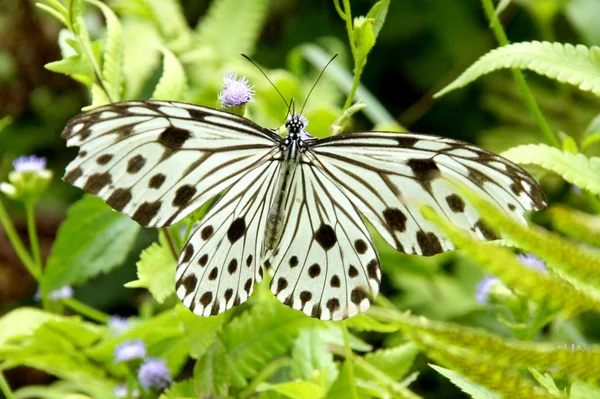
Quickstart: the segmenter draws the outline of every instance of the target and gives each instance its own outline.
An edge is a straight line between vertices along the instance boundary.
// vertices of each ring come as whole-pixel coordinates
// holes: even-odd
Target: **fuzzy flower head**
[[[110,318],[108,322],[108,327],[113,330],[118,331],[122,331],[127,330],[130,326],[128,318],[122,316],[116,315]]]
[[[535,270],[541,273],[547,274],[547,269],[543,261],[531,254],[518,254],[517,258],[523,265],[527,267]]]
[[[219,95],[219,99],[223,108],[226,108],[242,106],[249,102],[254,102],[254,97],[255,91],[253,90],[254,86],[250,86],[248,79],[244,76],[238,79],[236,74],[229,72],[224,76],[224,89]]]
[[[485,304],[488,303],[490,294],[492,289],[496,284],[500,283],[500,281],[497,277],[490,275],[485,275],[482,280],[479,281],[476,287],[475,296],[476,301],[481,304]]]
[[[14,171],[10,172],[8,177],[9,183],[4,182],[0,183],[0,191],[11,198],[15,200],[26,202],[35,202],[47,187],[52,177],[52,172],[46,169],[46,159],[41,157],[32,156],[21,156],[13,162]]]
[[[51,291],[48,295],[48,299],[52,301],[58,301],[64,299],[72,298],[74,295],[74,291],[72,287],[68,285],[66,285],[58,289]],[[41,301],[42,297],[41,290],[39,286],[33,298],[37,301]]]
[[[170,372],[164,360],[150,358],[146,360],[138,370],[138,379],[142,387],[148,390],[151,389],[162,390],[168,388],[173,382],[170,376]]]
[[[125,341],[116,347],[114,353],[116,363],[127,362],[136,359],[143,359],[146,355],[146,347],[144,341],[137,339],[139,340],[129,340]]]

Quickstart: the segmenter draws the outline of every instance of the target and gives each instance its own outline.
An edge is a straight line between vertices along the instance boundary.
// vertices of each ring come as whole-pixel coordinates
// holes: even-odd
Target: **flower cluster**
[[[8,177],[9,183],[4,182],[0,183],[0,191],[9,197],[13,199],[29,203],[37,201],[48,185],[52,177],[52,172],[46,169],[46,158],[33,156],[21,156],[13,162],[14,171],[10,172]]]
[[[221,102],[222,108],[229,108],[242,106],[249,102],[254,102],[254,97],[255,91],[253,90],[254,86],[250,86],[248,80],[245,76],[238,79],[236,74],[228,72],[224,78],[224,88],[218,97]]]
[[[129,340],[123,341],[120,345],[116,346],[114,353],[115,363],[128,363],[135,366],[139,365],[137,373],[139,384],[146,390],[154,389],[159,391],[167,388],[171,385],[173,381],[170,375],[170,371],[166,365],[165,360],[148,357],[145,343],[141,340]],[[124,388],[120,386],[115,388],[115,397],[117,388],[121,394]],[[125,393],[127,388],[125,386]]]

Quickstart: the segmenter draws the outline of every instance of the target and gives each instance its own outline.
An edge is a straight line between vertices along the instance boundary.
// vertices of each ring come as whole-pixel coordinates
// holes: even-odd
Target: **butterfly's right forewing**
[[[212,109],[183,103],[155,101],[133,101],[104,106],[79,115],[71,120],[63,133],[68,146],[80,146],[79,156],[68,165],[64,180],[102,198],[115,209],[124,213],[145,226],[162,226],[176,223],[205,202],[233,184],[247,171],[271,159],[281,140],[279,136],[244,118]]]

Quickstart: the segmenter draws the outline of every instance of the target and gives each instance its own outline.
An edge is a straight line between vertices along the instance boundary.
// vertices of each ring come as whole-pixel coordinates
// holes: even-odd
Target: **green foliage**
[[[548,211],[548,215],[554,229],[561,233],[576,239],[579,241],[591,244],[597,247],[600,246],[600,217],[591,215],[559,205],[551,207]]]
[[[439,366],[434,365],[430,365],[433,369],[447,378],[454,384],[460,388],[464,392],[471,396],[471,398],[476,399],[500,399],[500,396],[488,390],[483,387],[473,383],[460,374],[452,370],[447,369]]]
[[[144,288],[148,289],[155,299],[160,303],[164,301],[175,293],[175,288],[173,282],[175,279],[175,270],[177,262],[166,243],[154,243],[143,251],[137,264],[138,280],[127,283],[125,287],[134,288]]]
[[[156,87],[152,96],[152,99],[159,100],[168,100],[179,101],[184,100],[184,95],[187,90],[186,76],[182,66],[174,55],[167,49],[161,48],[164,57],[163,66],[163,73]]]
[[[600,96],[600,48],[594,46],[590,48],[583,45],[577,45],[543,42],[525,42],[504,46],[494,50],[482,57],[470,67],[458,78],[436,94],[437,98],[451,91],[467,85],[481,76],[502,68],[511,68],[528,69],[563,83],[567,83],[578,87],[582,90],[591,92]]]
[[[574,154],[570,152],[564,152],[552,147],[542,144],[517,146],[501,154],[514,162],[525,165],[535,165],[558,174],[568,182],[573,184],[596,195],[600,195],[600,158],[596,157],[589,158],[582,154]]]
[[[69,211],[67,218],[59,230],[41,282],[42,295],[65,285],[80,284],[101,273],[106,273],[123,263],[132,246],[140,228],[137,224],[125,216],[115,212],[99,198],[92,196],[86,196],[81,200],[75,203]]]

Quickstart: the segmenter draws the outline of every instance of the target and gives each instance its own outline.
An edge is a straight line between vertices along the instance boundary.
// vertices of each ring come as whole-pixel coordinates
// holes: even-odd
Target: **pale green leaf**
[[[572,385],[571,384],[570,397],[572,399],[595,399],[600,398],[600,387],[592,385],[583,381],[574,381]]]
[[[297,399],[316,399],[323,398],[325,394],[324,390],[318,385],[312,382],[306,381],[293,381],[278,384],[262,383],[258,385],[256,390],[259,392],[263,392],[271,390],[278,392],[288,398]]]
[[[528,69],[557,81],[573,85],[584,91],[589,91],[600,96],[600,48],[594,46],[590,48],[583,45],[576,45],[535,41],[531,42],[515,43],[495,49],[483,56],[454,81],[433,96],[438,97],[451,91],[462,87],[472,82],[482,76],[498,69],[509,68]]]
[[[337,379],[338,371],[332,355],[327,349],[325,342],[321,339],[320,328],[316,328],[305,329],[301,331],[294,344],[292,351],[292,378],[316,383],[325,390]]]
[[[32,334],[38,327],[50,320],[56,320],[60,318],[60,316],[34,308],[22,307],[11,311],[0,318],[0,348],[6,342],[12,338],[20,336],[24,336]]]
[[[102,106],[111,103],[111,102],[106,93],[106,92],[102,86],[96,83],[93,83],[91,89],[92,104],[88,106],[82,108],[82,111],[88,111],[94,108]]]
[[[106,20],[106,28],[107,30],[104,47],[104,53],[102,70],[104,86],[108,92],[108,96],[111,102],[118,102],[121,98],[123,86],[123,70],[122,72],[123,60],[122,29],[119,20],[112,10],[106,5],[96,0],[88,0],[88,2],[100,8]]]
[[[80,55],[74,55],[61,60],[48,63],[44,67],[50,71],[67,75],[72,77],[78,81],[87,85],[91,84],[94,80],[93,71],[87,59]]]
[[[463,392],[467,393],[471,398],[476,399],[500,399],[499,395],[481,386],[470,381],[462,375],[456,372],[436,365],[430,364],[430,366],[439,373],[450,380],[453,384],[460,388]]]
[[[496,8],[495,13],[496,17],[497,17],[510,5],[511,1],[512,0],[500,0]]]
[[[172,52],[165,48],[161,48],[164,57],[163,64],[163,73],[156,87],[152,96],[152,99],[157,100],[163,100],[180,101],[184,100],[187,89],[187,82],[185,72],[179,61]]]
[[[133,244],[139,230],[139,225],[123,215],[114,211],[97,196],[86,196],[74,204],[68,211],[67,218],[60,227],[45,269],[41,283],[43,292],[49,292],[65,285],[71,285],[80,284],[102,273],[106,273],[124,262]]]
[[[374,19],[372,27],[374,37],[375,41],[382,28],[386,18],[390,2],[390,0],[380,0],[372,6],[366,17]]]
[[[212,2],[207,14],[197,26],[198,36],[198,42],[203,46],[209,46],[218,55],[218,59],[222,61],[232,57],[238,57],[240,53],[252,54],[267,15],[269,2],[265,0],[256,0],[252,1],[242,0],[222,0]]]
[[[164,302],[166,299],[175,293],[175,271],[177,263],[176,260],[168,247],[155,242],[143,251],[137,264],[137,280],[128,283],[124,286],[131,288],[144,288],[148,289],[154,298],[160,303]]]
[[[365,380],[358,378],[354,378],[354,380],[350,380],[348,370],[348,362],[344,362],[337,378],[327,393],[327,399],[345,399],[353,397],[351,385],[353,386],[357,394],[357,399],[383,398],[388,399],[392,397],[390,393],[380,386],[375,381],[369,380]],[[404,395],[399,397],[405,397]]]
[[[177,0],[144,0],[142,8],[151,10],[151,17],[164,38],[174,43],[181,44],[188,44],[190,33],[190,29],[183,11],[181,1]]]
[[[398,326],[391,324],[386,324],[374,319],[368,315],[364,313],[359,313],[359,314],[351,318],[345,320],[344,323],[349,327],[357,329],[359,331],[372,331],[385,333],[389,333],[398,331]]]
[[[378,350],[367,354],[364,359],[396,380],[402,379],[412,366],[416,357],[419,352],[419,348],[413,343],[407,343],[395,347]]]
[[[200,358],[212,343],[217,334],[221,329],[223,318],[222,314],[210,317],[199,317],[193,313],[186,307],[179,305],[175,309],[183,324],[190,344],[190,357],[196,359]]]
[[[560,151],[559,149],[543,144],[532,144],[515,147],[504,152],[501,155],[514,162],[523,165],[534,165],[558,174],[566,181],[573,184],[582,189],[597,195],[600,194],[600,158],[596,157],[589,158],[582,154],[576,154]]]
[[[177,382],[160,395],[159,399],[194,399],[198,397],[195,391],[194,386],[194,381],[192,378]]]
[[[538,383],[548,390],[552,395],[560,396],[561,394],[560,390],[557,387],[552,377],[549,373],[542,374],[533,368],[529,368],[529,370]]]
[[[143,88],[146,81],[160,65],[161,61],[161,55],[158,44],[160,39],[158,33],[151,22],[139,19],[129,18],[122,21],[123,35],[123,72],[126,84],[125,99],[135,99],[140,97]]]
[[[229,397],[228,392],[230,383],[229,374],[229,364],[226,360],[225,348],[220,340],[217,338],[204,354],[196,363],[194,369],[194,378],[196,390],[203,397]]]
[[[557,205],[550,208],[547,213],[550,218],[553,228],[558,231],[568,236],[575,238],[579,241],[588,243],[600,247],[600,216],[592,215],[575,210],[562,205]]]

